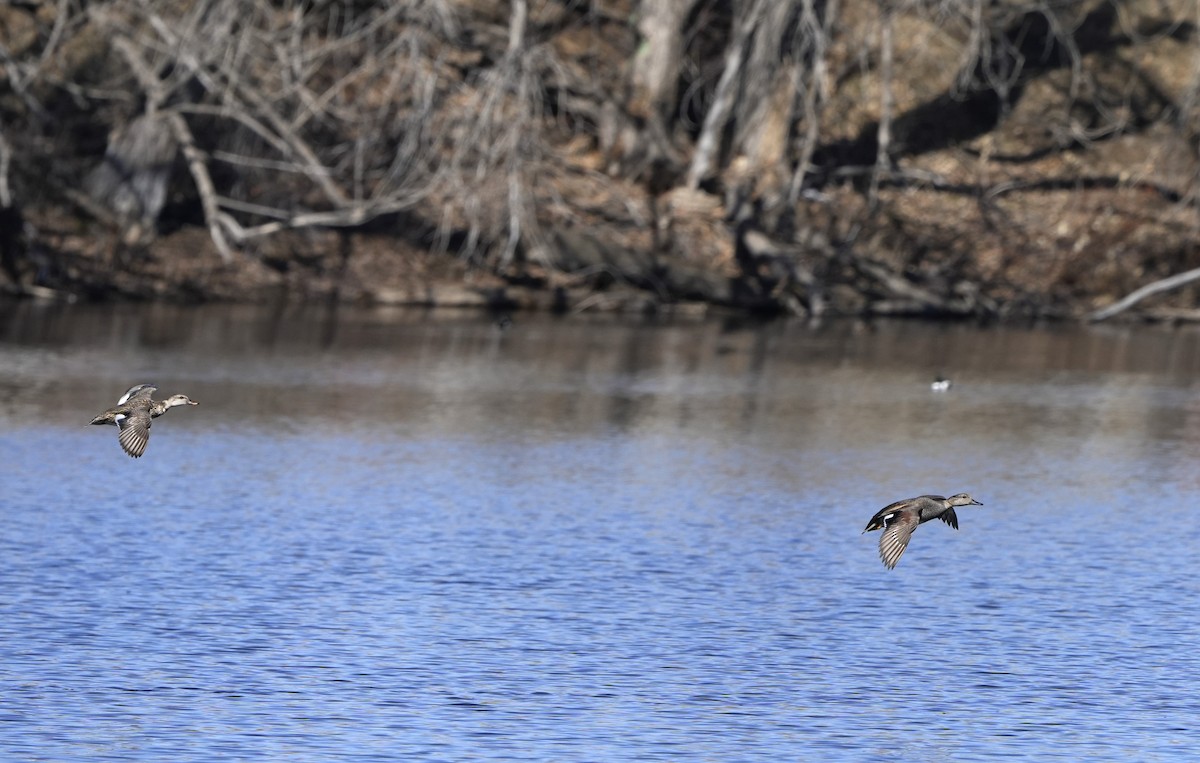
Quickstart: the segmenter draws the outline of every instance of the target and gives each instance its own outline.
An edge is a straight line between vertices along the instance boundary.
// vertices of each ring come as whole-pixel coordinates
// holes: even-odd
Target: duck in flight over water
[[[128,389],[117,401],[117,405],[92,419],[91,425],[117,424],[119,431],[119,442],[127,454],[135,458],[141,457],[147,447],[152,419],[161,416],[170,408],[183,405],[198,405],[185,395],[177,394],[159,401],[153,401],[151,397],[157,386],[150,384],[138,384]]]
[[[941,519],[957,531],[958,521],[954,510],[955,506],[984,505],[964,492],[947,498],[936,495],[925,495],[895,502],[878,511],[868,523],[864,531],[883,530],[879,546],[879,553],[883,562],[889,569],[893,569],[906,548],[917,525],[933,519]]]

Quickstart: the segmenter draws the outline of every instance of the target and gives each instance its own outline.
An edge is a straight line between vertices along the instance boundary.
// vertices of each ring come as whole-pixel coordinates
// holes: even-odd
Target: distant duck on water
[[[953,383],[951,380],[939,374],[931,384],[931,389],[934,391],[946,391],[950,389]]]
[[[151,397],[157,386],[150,384],[138,384],[128,389],[117,401],[117,405],[92,419],[91,425],[117,424],[119,431],[119,442],[127,454],[135,458],[140,457],[147,447],[152,419],[161,416],[170,408],[185,405],[198,405],[185,395],[177,394],[159,401],[153,401]]]
[[[933,519],[940,519],[957,530],[958,521],[953,507],[971,505],[983,505],[964,492],[947,498],[936,495],[925,495],[892,503],[877,512],[868,523],[864,532],[883,529],[879,547],[879,554],[884,564],[890,569],[894,568],[907,546],[914,530],[920,524]]]

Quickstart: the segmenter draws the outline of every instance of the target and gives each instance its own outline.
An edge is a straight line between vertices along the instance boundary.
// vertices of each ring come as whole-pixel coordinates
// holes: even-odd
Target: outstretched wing
[[[953,508],[951,508],[939,516],[940,519],[956,530],[958,530],[958,521]]]
[[[122,447],[128,455],[135,458],[140,457],[144,452],[148,444],[151,417],[147,411],[137,411],[118,420],[118,425],[120,430],[119,441]]]
[[[895,514],[887,524],[880,539],[879,548],[880,557],[885,565],[890,569],[894,568],[907,546],[914,530],[919,523],[919,518],[916,512],[904,511]]]
[[[127,403],[131,398],[144,396],[148,398],[158,389],[156,385],[150,384],[137,384],[128,389],[117,401],[118,406]]]

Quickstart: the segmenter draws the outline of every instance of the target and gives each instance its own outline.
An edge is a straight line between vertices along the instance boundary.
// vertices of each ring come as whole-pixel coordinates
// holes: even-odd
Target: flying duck
[[[126,453],[135,458],[140,457],[147,447],[152,419],[161,416],[170,408],[183,405],[198,405],[185,395],[177,394],[159,401],[153,401],[151,397],[157,386],[150,384],[138,384],[128,389],[117,401],[117,405],[92,419],[90,425],[116,424],[119,429],[119,442]]]
[[[926,495],[902,500],[891,504],[878,511],[871,519],[863,532],[883,529],[883,533],[880,540],[879,553],[883,562],[889,569],[893,569],[906,548],[917,525],[933,519],[940,519],[957,530],[958,521],[953,507],[971,505],[984,505],[964,492],[947,498],[937,495]]]

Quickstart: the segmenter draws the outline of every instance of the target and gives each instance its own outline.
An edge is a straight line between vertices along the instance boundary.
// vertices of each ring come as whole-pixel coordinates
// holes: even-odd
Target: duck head
[[[982,503],[974,499],[969,495],[965,493],[960,493],[947,498],[947,503],[951,506],[982,505]]]

